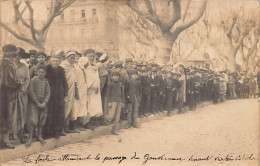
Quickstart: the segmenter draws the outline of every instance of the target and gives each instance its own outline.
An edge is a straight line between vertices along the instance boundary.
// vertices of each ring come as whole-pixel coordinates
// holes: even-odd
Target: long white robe
[[[65,72],[65,74],[68,86],[68,95],[66,99],[65,100],[65,119],[69,118],[69,120],[76,120],[78,116],[77,115],[77,110],[75,108],[75,82],[77,81],[76,76],[76,70],[74,66],[75,65],[72,65],[66,60],[62,62],[60,66],[64,68]]]
[[[87,92],[88,104],[88,111],[91,117],[92,116],[100,116],[103,114],[102,107],[101,97],[100,88],[100,82],[98,70],[97,66],[95,66],[89,65],[87,69],[85,70],[86,72],[87,80],[88,94]]]
[[[77,111],[77,115],[78,117],[82,117],[87,116],[88,112],[87,105],[87,79],[85,71],[85,69],[80,67],[80,66],[76,64],[75,67],[76,72],[77,84],[79,95],[79,100],[75,100],[75,108]]]

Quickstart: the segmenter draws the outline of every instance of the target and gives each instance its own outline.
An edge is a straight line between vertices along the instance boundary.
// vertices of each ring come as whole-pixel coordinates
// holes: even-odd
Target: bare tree
[[[14,8],[15,26],[17,27],[18,31],[15,30],[11,28],[6,24],[0,21],[0,26],[2,27],[16,38],[30,44],[31,45],[35,47],[39,50],[45,50],[45,45],[46,39],[48,32],[50,26],[56,17],[58,16],[76,0],[52,0],[48,3],[50,3],[49,7],[47,7],[47,9],[49,13],[47,15],[47,19],[41,28],[35,28],[34,10],[31,4],[32,2],[33,1],[26,0],[17,2],[17,0],[12,0],[13,8]],[[30,36],[26,36],[20,31],[19,30],[19,22],[30,31]],[[26,20],[23,16],[24,12],[28,9],[29,11],[29,21]],[[25,5],[24,9],[20,9],[20,7],[23,2]]]
[[[130,32],[126,34],[133,36],[131,37],[134,37],[135,42],[143,48],[143,50],[153,50],[154,56],[158,55],[156,54],[159,48],[157,38],[161,37],[155,27],[153,27],[149,21],[140,17],[132,10],[126,6],[121,6],[120,11],[120,19],[121,25],[120,27],[126,32]],[[125,49],[136,59],[140,59],[141,54],[139,53],[141,52],[136,49],[134,49],[130,51],[129,46],[129,43],[126,43],[125,47],[129,47],[127,48]],[[145,57],[148,58],[147,61],[149,57]]]
[[[182,14],[181,1],[181,0],[156,1],[148,0],[143,0],[145,8],[146,9],[140,9],[140,4],[138,4],[136,0],[128,0],[127,4],[133,11],[137,13],[139,17],[145,20],[146,20],[159,30],[161,34],[161,40],[162,42],[161,47],[162,53],[160,59],[160,60],[164,62],[168,62],[170,58],[170,55],[172,50],[173,44],[176,40],[180,34],[182,32],[196,23],[202,16],[205,10],[207,2],[207,0],[203,0],[202,2],[202,6],[199,8],[199,12],[191,19],[187,21],[186,17],[187,13],[187,12],[190,8],[190,0],[188,0],[184,9],[184,14]],[[164,12],[167,11],[167,12],[160,15],[157,14],[156,3],[168,3],[168,7],[164,5]]]
[[[255,15],[256,11],[245,11],[245,10],[242,4],[239,9],[232,9],[230,13],[225,12],[221,17],[220,24],[219,24],[221,29],[225,32],[223,37],[225,38],[227,42],[225,43],[227,50],[227,52],[223,53],[223,54],[228,61],[229,70],[230,69],[234,71],[237,70],[242,67],[237,63],[237,56],[241,53],[243,57],[242,57],[244,69],[248,71],[248,64],[249,60],[254,53],[256,48],[259,41],[259,22],[257,18],[260,17]],[[221,13],[223,12],[222,10]]]

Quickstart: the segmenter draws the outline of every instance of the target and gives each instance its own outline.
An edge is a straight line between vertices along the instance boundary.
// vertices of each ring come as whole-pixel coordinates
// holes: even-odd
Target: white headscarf
[[[80,57],[78,61],[78,65],[83,69],[84,69],[84,66],[89,63],[89,61],[87,57]]]

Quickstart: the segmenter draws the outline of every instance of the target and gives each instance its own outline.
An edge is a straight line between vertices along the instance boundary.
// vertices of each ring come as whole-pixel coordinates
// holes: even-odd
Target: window
[[[81,31],[81,36],[85,36],[85,28],[82,28]]]
[[[86,14],[85,16],[85,10],[81,10],[81,18],[85,18]]]
[[[70,21],[75,21],[75,10],[71,10],[70,13]]]
[[[96,16],[96,9],[94,9],[92,11],[94,16],[95,14]]]

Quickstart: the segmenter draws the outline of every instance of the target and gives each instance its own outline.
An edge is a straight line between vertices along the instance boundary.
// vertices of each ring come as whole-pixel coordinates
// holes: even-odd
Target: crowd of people
[[[225,102],[226,99],[249,98],[258,98],[260,78],[260,73],[235,72],[223,71],[218,72],[208,69],[191,66],[187,67],[183,65],[159,65],[154,62],[138,62],[134,61],[130,58],[125,59],[125,62],[116,61],[112,61],[106,54],[90,49],[85,50],[82,54],[72,50],[67,52],[64,57],[57,55],[49,56],[45,53],[34,50],[27,52],[22,48],[9,44],[2,47],[2,55],[0,63],[0,78],[1,86],[0,92],[1,98],[0,102],[1,110],[1,144],[2,148],[15,148],[14,141],[17,137],[25,146],[30,146],[34,137],[44,145],[46,139],[52,137],[66,136],[67,133],[78,133],[87,129],[94,129],[96,126],[113,124],[112,134],[116,134],[119,126],[120,120],[127,120],[129,127],[138,127],[137,118],[141,118],[162,112],[167,110],[169,117],[175,108],[179,114],[186,112],[182,109],[186,106],[191,110],[195,110],[198,103],[209,101],[214,103]]]

